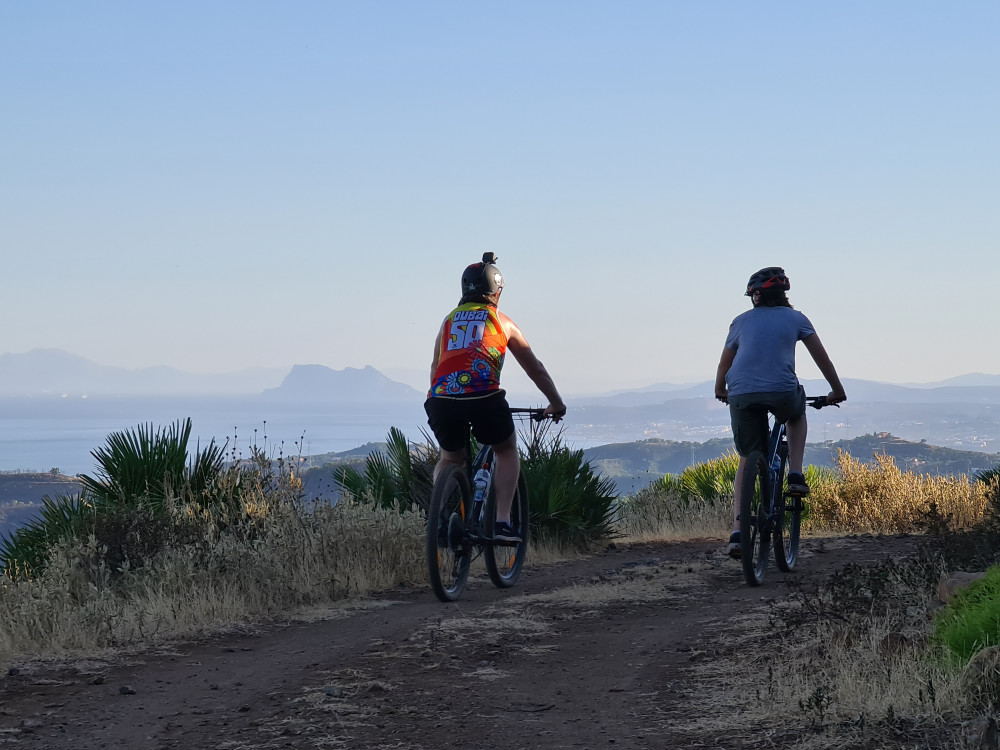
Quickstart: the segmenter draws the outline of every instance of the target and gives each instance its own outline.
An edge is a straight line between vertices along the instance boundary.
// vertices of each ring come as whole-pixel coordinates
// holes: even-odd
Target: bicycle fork
[[[782,422],[774,425],[770,442],[771,449],[769,457],[768,474],[769,482],[767,495],[768,507],[766,516],[768,523],[768,533],[776,532],[786,509],[785,504],[784,481],[784,468],[787,463],[788,447],[785,435],[785,426]]]

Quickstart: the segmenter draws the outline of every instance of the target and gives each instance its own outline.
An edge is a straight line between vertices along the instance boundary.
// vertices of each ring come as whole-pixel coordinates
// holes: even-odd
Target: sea
[[[152,424],[154,431],[190,417],[192,421],[191,449],[211,443],[225,445],[228,457],[247,457],[254,445],[272,457],[310,456],[351,450],[368,443],[385,441],[391,427],[398,427],[410,441],[422,442],[427,420],[420,403],[378,406],[343,404],[270,403],[257,397],[229,398],[74,398],[0,399],[0,472],[48,472],[54,469],[67,476],[94,472],[97,464],[91,452],[105,446],[109,435]]]
[[[89,397],[0,398],[0,472],[49,472],[53,469],[68,476],[95,472],[96,461],[91,453],[106,445],[109,435],[152,424],[154,431],[189,417],[193,421],[189,450],[212,443],[226,446],[227,458],[245,458],[255,445],[271,457],[307,457],[346,452],[371,443],[385,442],[391,428],[398,427],[411,442],[424,443],[429,432],[422,401],[386,403],[313,403],[271,400],[260,396],[222,397],[118,398]],[[607,444],[657,438],[700,442],[723,434],[727,425],[667,424],[651,424],[641,412],[630,422],[574,410],[574,417],[556,427],[565,446],[575,450]],[[536,406],[540,404],[515,397],[516,403]],[[531,428],[520,426],[522,436]]]

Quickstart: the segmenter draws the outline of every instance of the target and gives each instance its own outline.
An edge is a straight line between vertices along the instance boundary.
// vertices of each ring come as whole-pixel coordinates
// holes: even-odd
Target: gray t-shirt
[[[806,315],[789,307],[777,306],[773,307],[757,307],[742,314],[733,320],[724,347],[736,352],[732,365],[726,376],[727,389],[731,395],[766,392],[783,392],[795,390],[799,385],[795,370],[795,347],[798,342],[816,333]]]

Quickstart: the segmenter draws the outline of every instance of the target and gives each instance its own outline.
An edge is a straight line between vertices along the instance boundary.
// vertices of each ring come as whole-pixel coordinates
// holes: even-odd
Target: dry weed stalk
[[[973,483],[965,476],[924,476],[900,470],[891,456],[876,453],[873,463],[867,464],[840,450],[837,457],[837,479],[814,487],[808,502],[807,528],[814,531],[821,530],[855,533],[891,533],[912,532],[922,527],[933,504],[940,516],[948,519],[953,529],[969,528],[984,519],[988,505],[986,486],[981,483]]]
[[[628,497],[620,499],[616,509],[615,528],[621,539],[627,543],[638,543],[656,541],[672,541],[686,539],[710,537],[722,537],[728,535],[732,519],[732,494],[723,494],[710,499],[692,498],[679,489],[652,485]]]
[[[291,613],[295,610],[424,580],[423,550],[424,522],[420,513],[401,513],[349,502],[305,506],[278,498],[265,489],[248,495],[247,513],[241,520],[184,507],[175,510],[200,538],[164,550],[140,569],[108,570],[95,543],[58,548],[48,571],[33,580],[15,582],[7,579],[0,580],[0,665],[25,657],[97,652],[107,647],[138,644]]]

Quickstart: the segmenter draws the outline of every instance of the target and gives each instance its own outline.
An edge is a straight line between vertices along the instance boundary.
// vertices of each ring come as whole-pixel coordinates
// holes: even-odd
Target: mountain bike
[[[427,517],[426,550],[430,583],[437,597],[444,602],[456,600],[465,588],[472,562],[482,556],[490,579],[497,588],[505,588],[515,585],[524,562],[529,536],[529,505],[527,489],[523,474],[519,474],[511,514],[511,524],[522,540],[516,543],[494,540],[493,532],[496,515],[496,497],[493,482],[495,454],[491,446],[483,445],[472,459],[471,431],[464,465],[451,465],[445,468],[434,484]],[[543,408],[510,408],[515,418],[539,421],[547,417]]]
[[[804,497],[788,493],[786,482],[788,447],[784,423],[769,417],[772,423],[766,455],[756,450],[747,457],[742,479],[739,523],[742,552],[741,559],[745,580],[751,587],[764,583],[771,545],[773,540],[775,562],[782,572],[792,572],[797,561],[802,513],[804,509]],[[825,396],[807,397],[807,404],[817,409],[830,405]]]

